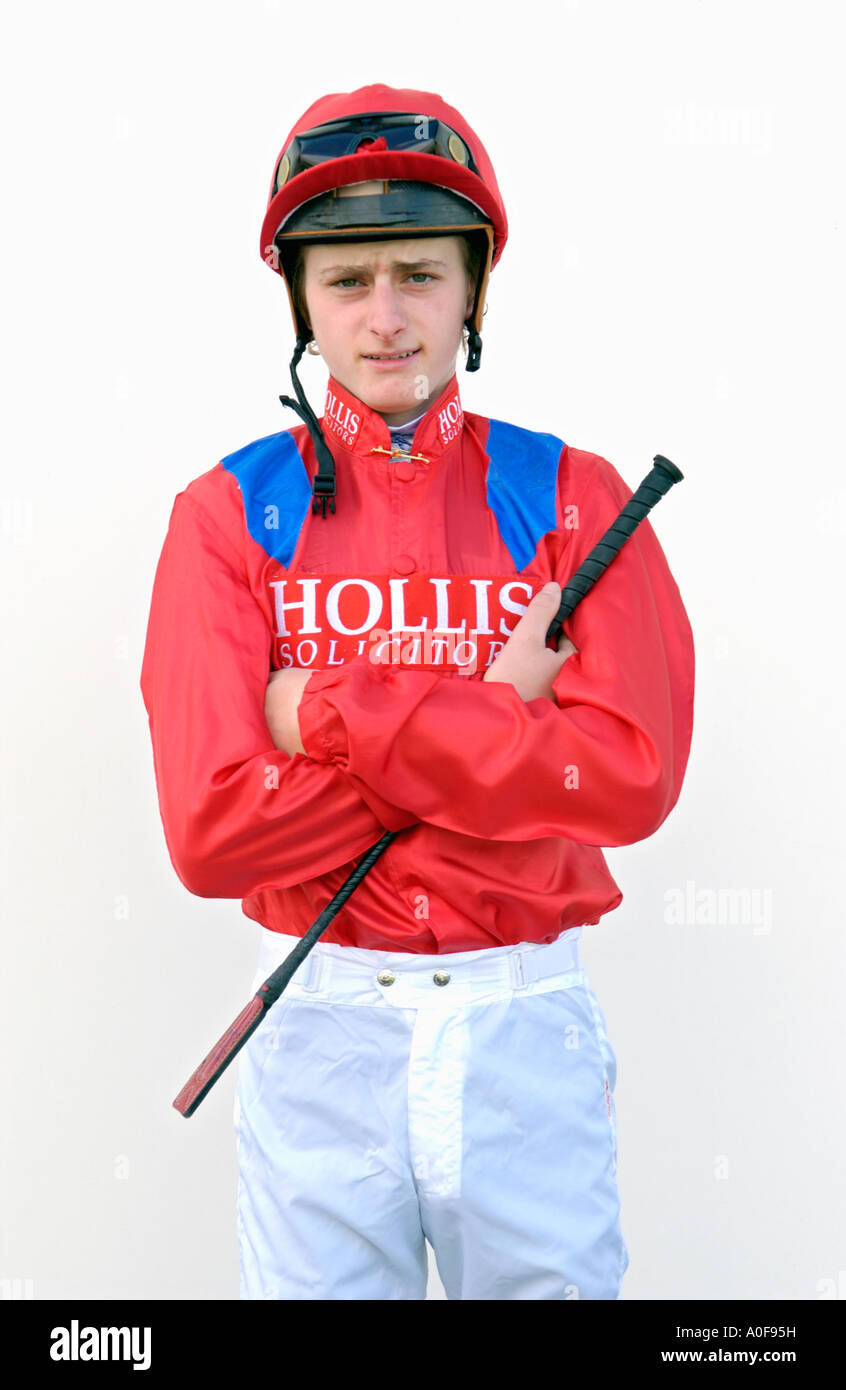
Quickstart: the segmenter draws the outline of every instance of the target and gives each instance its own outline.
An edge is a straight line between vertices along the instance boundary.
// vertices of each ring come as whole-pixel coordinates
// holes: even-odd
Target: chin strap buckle
[[[336,512],[335,498],[336,494],[336,482],[334,474],[330,476],[319,473],[313,478],[313,497],[312,510],[314,514],[322,510],[322,515],[325,519],[327,500],[332,513]]]
[[[482,347],[482,340],[480,334],[475,331],[469,332],[468,349],[468,356],[465,369],[469,372],[478,370],[480,362]]]

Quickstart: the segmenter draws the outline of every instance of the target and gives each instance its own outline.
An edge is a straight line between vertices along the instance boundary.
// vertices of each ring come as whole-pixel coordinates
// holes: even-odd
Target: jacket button
[[[449,983],[451,977],[449,973],[444,971],[439,971],[434,974],[433,978],[436,985],[443,986]]]
[[[409,574],[415,571],[416,567],[416,562],[410,557],[406,555],[395,556],[393,563],[393,567],[399,574]]]
[[[377,976],[378,982],[383,985],[392,985],[395,981],[395,975],[389,970],[381,970]]]

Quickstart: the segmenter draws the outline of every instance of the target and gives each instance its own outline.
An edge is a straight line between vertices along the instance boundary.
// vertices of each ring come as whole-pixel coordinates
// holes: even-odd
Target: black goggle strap
[[[290,364],[290,372],[297,400],[283,395],[279,397],[280,402],[295,411],[306,425],[313,443],[318,462],[318,471],[313,480],[313,497],[312,509],[315,514],[320,510],[325,519],[327,499],[331,511],[335,513],[336,481],[334,460],[323,435],[318,421],[308,402],[296,372],[296,368],[306,348],[307,338],[298,335],[294,354]]]

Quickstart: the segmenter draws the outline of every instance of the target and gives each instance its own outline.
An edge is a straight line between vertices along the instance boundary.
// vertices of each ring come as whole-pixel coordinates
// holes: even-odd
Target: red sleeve
[[[243,558],[214,521],[204,515],[183,492],[176,497],[155,577],[140,682],[149,721],[160,810],[168,851],[177,874],[187,890],[202,897],[240,897],[309,880],[362,854],[386,833],[416,824],[416,817],[389,805],[377,793],[355,786],[340,766],[316,763],[275,748],[265,719],[264,706],[273,636],[248,584]]]
[[[339,671],[316,671],[303,691],[298,713],[302,742],[309,756],[345,769],[354,782],[414,811],[422,821],[475,837],[515,841],[557,836],[596,846],[619,846],[647,838],[660,826],[678,800],[688,757],[692,728],[694,653],[692,632],[680,595],[649,520],[642,523],[563,628],[579,651],[565,662],[554,684],[555,702],[542,697],[525,703],[512,685],[450,676],[357,658]],[[559,466],[558,509],[560,556],[553,576],[562,587],[631,496],[631,490],[607,460],[577,451],[583,483],[574,494],[566,448]],[[571,525],[576,497],[578,526],[563,531],[564,506]]]

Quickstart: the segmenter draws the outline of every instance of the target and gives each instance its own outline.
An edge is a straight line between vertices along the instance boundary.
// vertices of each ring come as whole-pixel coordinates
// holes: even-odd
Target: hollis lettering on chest
[[[274,594],[277,655],[280,663],[313,666],[339,664],[366,649],[368,634],[425,634],[453,640],[436,646],[422,641],[405,649],[403,660],[415,665],[442,665],[466,668],[472,650],[474,665],[489,664],[507,640],[542,581],[512,577],[434,576],[421,574],[406,577],[330,575],[290,577],[269,582]],[[464,655],[454,656],[459,638],[465,643]],[[299,640],[299,651],[287,639]]]

